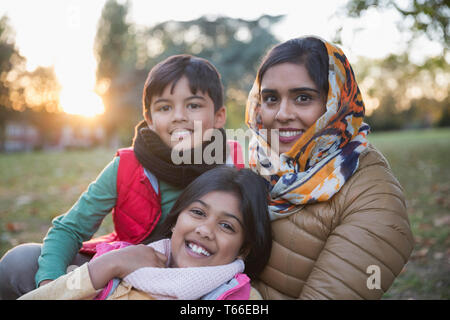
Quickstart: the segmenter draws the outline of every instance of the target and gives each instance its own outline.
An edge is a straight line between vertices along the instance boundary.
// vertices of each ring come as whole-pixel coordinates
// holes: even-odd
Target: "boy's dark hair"
[[[194,94],[199,90],[209,95],[214,104],[214,112],[217,112],[223,105],[223,88],[220,75],[216,68],[207,60],[205,59],[185,54],[172,56],[160,62],[151,69],[146,80],[143,91],[143,112],[151,118],[150,109],[151,99],[156,95],[161,95],[165,88],[172,83],[171,92],[173,92],[175,85],[182,76],[186,76],[189,82],[191,92]]]
[[[310,77],[316,85],[320,92],[322,94],[326,97],[328,93],[329,86],[328,81],[329,59],[326,47],[321,39],[314,37],[302,37],[289,40],[274,47],[266,54],[258,70],[257,79],[260,88],[261,82],[266,71],[271,67],[275,65],[288,62],[303,65],[305,66]]]
[[[154,239],[169,238],[172,234],[172,229],[175,224],[180,213],[194,201],[211,192],[218,191],[232,192],[237,195],[240,200],[240,208],[243,215],[244,233],[244,242],[240,252],[248,252],[245,260],[245,271],[250,277],[254,278],[258,276],[267,263],[270,256],[272,244],[271,228],[268,210],[268,194],[266,185],[264,181],[260,176],[248,169],[239,169],[229,166],[223,165],[205,172],[186,187],[175,203],[166,219],[161,227],[159,235]]]

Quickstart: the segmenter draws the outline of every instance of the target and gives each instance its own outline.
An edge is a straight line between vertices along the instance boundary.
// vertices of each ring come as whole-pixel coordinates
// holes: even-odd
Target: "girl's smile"
[[[204,257],[208,257],[212,255],[214,253],[212,253],[207,249],[200,244],[197,243],[193,241],[186,241],[186,249],[188,253],[189,254],[195,257],[199,257],[200,258]]]

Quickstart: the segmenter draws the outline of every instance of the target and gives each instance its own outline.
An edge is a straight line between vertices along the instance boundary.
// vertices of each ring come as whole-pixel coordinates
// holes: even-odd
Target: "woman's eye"
[[[298,96],[295,99],[295,101],[301,103],[301,102],[305,102],[311,100],[311,97],[310,96],[305,94],[302,94]]]
[[[263,101],[268,104],[274,103],[278,100],[277,99],[275,96],[271,95],[268,95],[263,97]]]

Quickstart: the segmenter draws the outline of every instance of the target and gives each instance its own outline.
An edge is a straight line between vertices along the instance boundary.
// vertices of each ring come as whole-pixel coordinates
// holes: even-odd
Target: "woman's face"
[[[243,215],[240,211],[240,200],[234,193],[218,191],[213,191],[196,200],[180,213],[173,231],[171,240],[172,252],[172,267],[191,267],[223,265],[233,262],[238,256],[244,241]]]
[[[279,140],[279,153],[285,153],[289,151],[308,128],[309,128],[326,112],[326,97],[320,93],[319,89],[309,76],[305,66],[292,63],[282,63],[269,68],[265,73],[261,82],[261,107],[260,112],[263,128],[268,129],[268,133],[269,145],[271,137],[277,137]]]

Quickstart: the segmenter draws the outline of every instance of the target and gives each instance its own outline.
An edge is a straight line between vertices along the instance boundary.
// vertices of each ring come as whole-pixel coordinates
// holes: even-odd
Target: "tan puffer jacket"
[[[360,155],[359,168],[336,195],[328,202],[308,205],[286,218],[277,220],[272,223],[273,239],[273,246],[270,259],[259,280],[254,282],[254,286],[259,290],[264,299],[379,299],[389,288],[406,263],[412,251],[414,242],[407,215],[405,200],[402,188],[392,173],[386,159],[371,144],[368,149]],[[376,288],[377,267],[379,267],[380,290]]]

